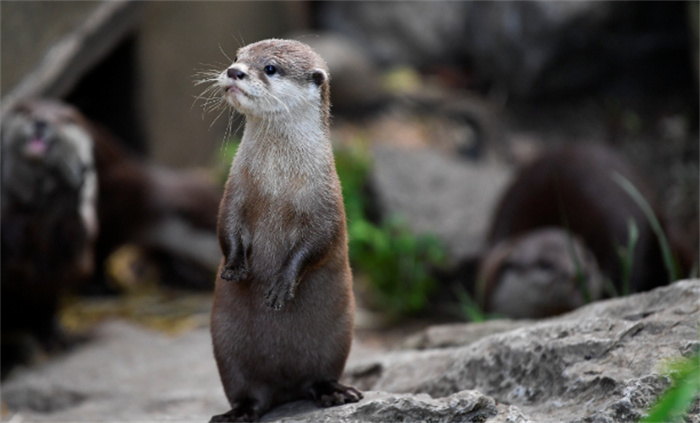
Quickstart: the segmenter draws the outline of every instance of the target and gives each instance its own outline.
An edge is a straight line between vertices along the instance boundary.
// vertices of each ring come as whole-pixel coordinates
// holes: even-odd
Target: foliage
[[[456,296],[458,309],[456,310],[458,316],[465,319],[470,322],[482,322],[491,319],[504,317],[491,314],[486,314],[483,310],[478,301],[475,300],[463,286],[458,286],[453,289]],[[483,284],[479,284],[480,287]]]
[[[395,216],[386,219],[379,224],[369,221],[366,216],[367,198],[364,191],[371,164],[367,151],[359,142],[354,148],[339,149],[336,153],[336,166],[342,185],[348,224],[350,259],[354,269],[368,277],[370,300],[375,302],[377,306],[391,314],[405,315],[420,312],[427,306],[429,297],[436,287],[436,282],[431,274],[431,269],[444,263],[446,256],[444,249],[436,237],[428,235],[414,235],[405,220]]]
[[[673,282],[677,280],[680,272],[679,267],[673,257],[669,244],[662,227],[652,208],[635,186],[626,178],[618,173],[613,173],[612,178],[635,202],[641,209],[645,215],[658,239],[667,271],[669,276],[669,282]]]
[[[647,417],[641,420],[641,423],[664,422],[680,422],[685,420],[684,418],[693,402],[700,394],[700,352],[697,352],[689,358],[677,361],[670,366],[670,374],[672,385],[657,401],[651,408]]]
[[[627,247],[618,246],[618,254],[622,267],[622,295],[628,295],[631,291],[631,276],[634,258],[634,250],[638,241],[639,233],[638,227],[634,219],[630,218],[628,222],[628,231],[629,235]]]
[[[235,138],[231,138],[222,142],[221,148],[214,165],[217,178],[224,184],[226,181],[231,165],[240,145],[240,140]]]

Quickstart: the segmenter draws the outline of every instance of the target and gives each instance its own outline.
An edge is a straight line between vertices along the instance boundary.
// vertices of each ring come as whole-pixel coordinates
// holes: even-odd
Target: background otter
[[[16,363],[30,360],[34,356],[29,339],[34,338],[48,351],[68,345],[55,319],[61,294],[76,288],[102,293],[105,289],[103,263],[114,250],[125,242],[140,245],[149,259],[159,266],[161,280],[168,284],[197,288],[211,288],[211,279],[218,264],[218,249],[215,231],[220,191],[200,174],[160,168],[135,157],[111,134],[86,118],[74,107],[55,100],[24,100],[3,116],[2,143],[2,367],[3,375]]]
[[[483,297],[486,311],[514,318],[541,318],[566,312],[601,298],[603,294],[603,279],[594,256],[585,246],[579,237],[562,228],[546,227],[539,229],[534,229],[518,236],[511,237],[493,247],[483,259],[480,267],[479,282],[484,283]]]
[[[64,344],[65,339],[54,319],[60,293],[91,276],[94,265],[93,247],[97,236],[97,181],[93,152],[94,144],[83,117],[73,108],[54,102],[25,102],[3,118],[2,137],[2,345],[3,375],[8,369],[8,365],[24,360],[32,353],[25,350],[25,335],[34,336],[46,349],[51,350]]]
[[[322,406],[358,401],[362,396],[358,390],[338,384],[350,348],[353,329],[354,301],[348,255],[345,216],[340,187],[329,139],[329,76],[325,62],[305,44],[294,41],[272,39],[255,43],[240,49],[233,64],[213,80],[225,99],[247,119],[241,144],[232,165],[220,209],[218,233],[224,257],[216,283],[211,325],[214,352],[223,386],[232,408],[228,413],[213,417],[212,421],[255,421],[275,404],[309,396]]]
[[[609,279],[621,294],[623,286],[623,270],[618,248],[628,246],[628,224],[632,219],[638,228],[639,236],[631,259],[630,292],[649,290],[669,280],[657,238],[641,209],[626,191],[612,179],[612,174],[618,173],[633,183],[660,217],[659,208],[654,206],[655,198],[647,183],[628,162],[607,147],[594,144],[572,144],[551,149],[521,169],[516,175],[512,184],[505,192],[497,208],[490,230],[488,240],[490,248],[482,262],[481,277],[485,287],[487,310],[492,308],[491,300],[502,288],[502,276],[520,247],[545,242],[543,238],[537,239],[533,231],[547,227],[557,227],[569,232],[591,252],[603,275]],[[682,271],[681,276],[687,276],[693,262],[691,250],[676,232],[664,225],[674,255]],[[561,256],[556,269],[573,276],[568,261]],[[595,276],[596,265],[579,256],[585,272]],[[531,304],[533,316],[543,311],[542,305]],[[523,308],[523,298],[515,295],[510,299],[521,303],[517,306]],[[531,236],[529,244],[518,241],[525,235]],[[501,304],[498,311],[508,314],[507,308]],[[503,254],[505,245],[510,245],[510,254]],[[599,286],[599,282],[593,280],[588,282]],[[530,260],[533,265],[539,260]]]

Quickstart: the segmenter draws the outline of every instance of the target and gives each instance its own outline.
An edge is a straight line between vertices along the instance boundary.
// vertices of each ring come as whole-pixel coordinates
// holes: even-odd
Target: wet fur
[[[231,67],[247,74],[245,78],[233,81],[224,70],[214,81],[230,104],[246,117],[245,131],[229,175],[220,208],[218,234],[224,257],[216,284],[211,324],[214,352],[223,386],[232,408],[229,413],[214,417],[212,421],[255,420],[276,404],[301,398],[311,398],[325,406],[360,400],[361,394],[352,388],[338,384],[351,345],[354,309],[351,272],[349,267],[344,207],[328,134],[329,116],[329,80],[327,68],[322,59],[305,45],[294,41],[267,40],[242,48]],[[278,71],[270,77],[262,72],[266,65],[274,65]]]

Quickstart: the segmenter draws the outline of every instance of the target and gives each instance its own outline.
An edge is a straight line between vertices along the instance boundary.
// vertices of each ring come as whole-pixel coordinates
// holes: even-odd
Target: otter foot
[[[216,415],[211,418],[210,423],[242,422],[255,422],[259,420],[259,415],[252,402],[244,402],[236,405],[228,412],[220,415]]]
[[[335,381],[329,381],[316,383],[310,390],[310,395],[317,405],[321,407],[328,407],[361,401],[363,394],[358,390],[353,387],[343,385]]]
[[[240,281],[244,280],[248,278],[248,269],[246,263],[239,263],[233,262],[231,263],[226,263],[223,267],[220,274],[221,278],[226,280],[233,281]]]

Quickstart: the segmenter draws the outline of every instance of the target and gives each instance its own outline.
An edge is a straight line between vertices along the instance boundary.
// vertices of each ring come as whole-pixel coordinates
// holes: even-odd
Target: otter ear
[[[318,69],[318,68],[313,70],[312,74],[312,78],[314,82],[317,86],[321,86],[328,78],[328,77],[327,73],[322,69]]]

